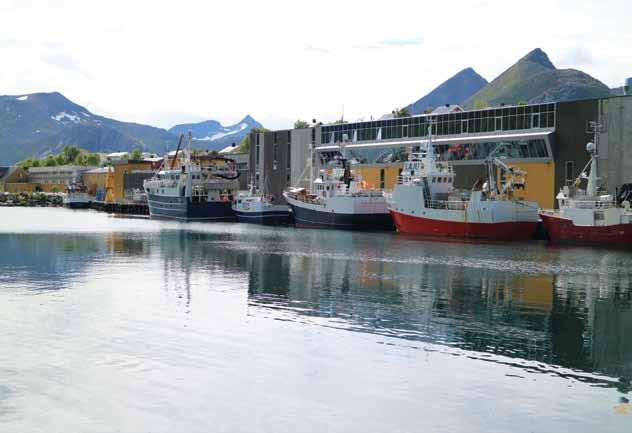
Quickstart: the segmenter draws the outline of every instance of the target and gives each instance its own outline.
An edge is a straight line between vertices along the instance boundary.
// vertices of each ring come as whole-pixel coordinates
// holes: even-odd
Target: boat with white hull
[[[488,178],[486,182],[481,180],[469,191],[457,191],[454,187],[455,173],[450,165],[436,160],[430,134],[424,149],[410,154],[410,159],[406,162],[398,183],[392,192],[385,195],[389,203],[389,208],[398,232],[432,237],[485,239],[494,240],[525,240],[533,238],[538,224],[538,204],[520,199],[512,195],[515,189],[524,188],[526,172],[508,167],[500,160],[490,157],[487,162]],[[498,167],[505,172],[506,181],[499,190],[494,173]]]
[[[84,209],[89,208],[93,198],[88,194],[87,189],[83,184],[78,181],[78,174],[76,173],[73,181],[67,188],[62,200],[63,206],[72,209]]]
[[[73,192],[67,192],[63,198],[63,206],[72,209],[85,209],[89,208],[92,201],[92,197],[85,192],[71,191]]]

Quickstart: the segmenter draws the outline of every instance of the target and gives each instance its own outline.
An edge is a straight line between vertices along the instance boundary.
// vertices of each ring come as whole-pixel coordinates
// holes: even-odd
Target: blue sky
[[[249,113],[270,128],[288,127],[298,118],[328,121],[340,117],[343,107],[346,119],[370,118],[413,101],[465,67],[472,67],[489,81],[535,47],[544,49],[558,68],[579,68],[611,86],[620,86],[625,78],[632,75],[632,6],[627,1],[543,1],[517,2],[484,0],[437,2],[409,1],[372,2],[339,1],[244,1],[236,2],[176,1],[152,1],[0,0],[0,55],[3,60],[0,70],[1,95],[57,90],[96,113],[120,119],[167,127],[177,123],[213,118],[229,124]]]

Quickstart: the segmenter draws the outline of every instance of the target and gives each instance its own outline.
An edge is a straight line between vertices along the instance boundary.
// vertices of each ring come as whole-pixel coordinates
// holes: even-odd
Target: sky
[[[612,87],[621,86],[626,77],[632,77],[632,4],[629,0],[581,1],[533,0],[526,2],[484,0],[428,2],[391,0],[387,2],[330,0],[292,1],[93,0],[0,0],[0,94],[14,95],[45,91],[58,91],[95,114],[167,128],[179,123],[216,119],[225,124],[236,123],[248,113],[270,129],[290,128],[296,119],[324,121],[370,119],[412,102],[461,70],[469,66],[490,81],[534,48],[542,48],[558,68],[578,68]]]

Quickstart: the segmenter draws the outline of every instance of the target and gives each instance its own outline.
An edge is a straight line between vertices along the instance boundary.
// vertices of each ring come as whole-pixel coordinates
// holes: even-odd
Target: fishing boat
[[[436,159],[432,142],[430,127],[427,142],[411,150],[409,157],[393,191],[385,194],[389,204],[389,208],[398,232],[431,237],[500,240],[527,240],[534,236],[538,221],[538,204],[520,199],[514,195],[515,190],[524,188],[526,173],[516,168],[511,168],[493,155],[500,149],[495,149],[486,160],[487,180],[479,179],[470,191],[459,191],[454,186],[455,174],[451,165]],[[502,171],[505,179],[504,183],[496,182],[496,170]]]
[[[600,188],[598,173],[598,158],[596,142],[589,142],[585,148],[590,155],[590,160],[579,176],[575,180],[572,185],[563,187],[556,197],[558,202],[559,210],[540,210],[540,215],[547,231],[551,242],[556,243],[561,242],[622,245],[632,246],[632,212],[630,208],[630,199],[632,195],[629,186],[625,185],[616,199],[610,194]],[[586,188],[582,190],[581,185],[583,180],[587,180]]]
[[[166,155],[160,170],[150,179],[144,181],[144,189],[147,195],[147,202],[151,218],[184,221],[234,221],[236,217],[231,207],[233,197],[237,194],[239,185],[237,180],[239,176],[233,160],[220,156],[213,155],[203,161],[202,157],[193,157],[191,149],[192,134],[189,133],[188,148],[183,150],[184,157],[183,161],[179,161],[180,148],[184,135],[181,135],[176,152],[168,168],[169,159]]]
[[[284,196],[291,208],[296,226],[308,228],[324,228],[354,230],[394,230],[393,222],[388,210],[388,205],[381,191],[369,189],[362,180],[360,175],[352,172],[349,161],[344,157],[344,146],[343,151],[343,156],[338,160],[339,166],[329,170],[320,170],[317,178],[310,182],[310,192],[303,188],[289,188],[284,191]]]
[[[257,192],[254,182],[251,182],[249,193],[240,193],[233,201],[232,208],[240,222],[247,222],[271,225],[287,225],[291,223],[291,215],[289,207],[285,204],[280,204],[274,195],[270,194],[266,194],[266,188],[260,193]],[[266,184],[264,179],[264,185]]]
[[[92,200],[92,197],[88,194],[87,189],[84,185],[77,180],[77,176],[75,174],[75,178],[71,184],[67,185],[66,191],[64,195],[62,200],[63,206],[72,209],[84,209],[89,208]]]

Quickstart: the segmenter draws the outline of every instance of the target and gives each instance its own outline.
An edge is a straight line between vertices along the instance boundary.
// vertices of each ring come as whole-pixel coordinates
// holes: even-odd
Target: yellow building
[[[543,208],[555,208],[554,198],[555,166],[553,160],[548,161],[530,162],[524,161],[508,163],[509,167],[519,168],[527,172],[525,190],[516,190],[515,195],[526,200],[535,201]],[[403,163],[392,163],[394,164],[362,165],[352,170],[361,175],[362,179],[369,188],[392,190],[396,184],[400,172],[403,167]],[[465,188],[472,185],[474,181],[473,177],[479,177],[484,165],[472,166],[456,164],[453,166],[457,174],[457,180],[465,178],[465,182],[460,186]],[[497,179],[501,179],[501,173],[497,171]],[[469,172],[476,172],[473,176]]]
[[[526,171],[526,186],[524,190],[515,190],[514,195],[527,200],[537,202],[541,208],[551,209],[555,207],[555,165],[553,161],[545,162],[524,162],[508,164],[511,168],[518,168]],[[496,176],[500,180],[500,173]]]
[[[95,197],[98,189],[104,190],[105,188],[107,175],[109,168],[105,167],[103,168],[99,168],[87,171],[83,173],[83,183],[86,187],[88,194]]]
[[[113,169],[113,185],[112,193],[114,202],[121,202],[125,200],[125,175],[130,174],[134,171],[145,170],[151,170],[153,165],[151,161],[133,160],[128,161],[122,161],[113,163],[112,167]]]
[[[28,189],[28,173],[20,167],[16,166],[10,167],[0,167],[0,192],[9,192],[13,193],[22,192],[30,192]]]

